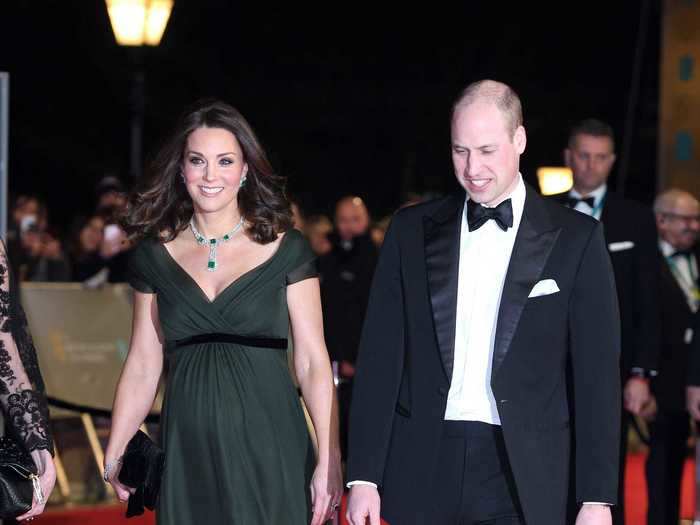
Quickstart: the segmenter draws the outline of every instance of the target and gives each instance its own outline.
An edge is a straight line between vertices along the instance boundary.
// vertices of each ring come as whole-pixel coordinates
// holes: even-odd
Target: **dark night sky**
[[[332,3],[316,10],[296,2],[284,8],[222,0],[177,0],[162,46],[146,50],[146,152],[152,151],[184,106],[200,96],[215,95],[237,106],[254,126],[279,172],[289,177],[290,188],[310,211],[327,211],[335,198],[350,192],[364,196],[377,216],[397,206],[405,189],[444,191],[454,188],[448,149],[448,112],[452,99],[467,82],[487,77],[509,82],[522,97],[529,140],[521,170],[532,183],[536,166],[559,164],[569,124],[592,115],[611,122],[621,144],[642,0],[563,2],[545,8],[544,2],[504,2],[418,3],[418,8],[364,6],[352,3]],[[130,53],[116,45],[102,0],[7,1],[0,8],[0,69],[11,73],[10,186],[12,193],[35,192],[47,198],[54,222],[65,225],[76,211],[91,211],[94,183],[105,173],[115,173],[127,180],[129,119]],[[660,7],[652,1],[627,190],[629,196],[649,201],[655,189]]]

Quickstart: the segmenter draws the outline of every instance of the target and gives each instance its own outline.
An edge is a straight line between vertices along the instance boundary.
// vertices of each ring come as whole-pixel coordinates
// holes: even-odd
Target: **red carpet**
[[[644,469],[645,454],[630,454],[628,458],[626,474],[625,500],[626,504],[626,525],[646,525],[647,496]],[[682,482],[681,497],[681,519],[693,519],[695,504],[695,466],[694,461],[688,459],[685,465]]]
[[[91,507],[79,507],[47,510],[40,520],[42,525],[153,525],[155,522],[153,514],[147,511],[144,516],[127,520],[124,516],[125,507],[117,505]],[[626,505],[627,525],[646,525],[647,498],[644,474],[644,466],[645,456],[641,454],[633,454],[628,457],[626,480]],[[694,511],[695,500],[694,477],[694,462],[688,459],[685,468],[682,485],[681,515],[683,519],[692,519]],[[343,517],[340,524],[347,525]],[[344,514],[345,502],[343,502],[342,516]]]
[[[142,516],[131,518],[127,520],[125,516],[126,505],[116,505],[89,506],[77,506],[70,508],[51,508],[45,511],[38,522],[45,525],[155,525],[155,517],[153,513],[148,511]]]

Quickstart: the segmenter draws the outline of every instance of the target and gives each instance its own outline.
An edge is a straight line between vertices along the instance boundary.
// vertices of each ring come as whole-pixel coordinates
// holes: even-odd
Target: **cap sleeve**
[[[286,275],[286,284],[290,285],[300,281],[318,276],[317,259],[306,238],[297,230],[291,230],[285,234],[292,237],[288,239],[291,255],[289,269]]]
[[[151,294],[155,293],[155,288],[148,276],[149,275],[148,266],[149,268],[148,260],[150,252],[149,248],[153,241],[143,240],[136,247],[132,252],[129,258],[127,265],[126,278],[128,283],[137,291],[142,293]]]

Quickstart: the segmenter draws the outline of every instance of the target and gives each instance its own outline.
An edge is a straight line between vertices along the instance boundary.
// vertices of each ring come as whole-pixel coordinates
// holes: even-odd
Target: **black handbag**
[[[136,489],[134,493],[130,495],[126,514],[127,518],[144,514],[144,507],[154,511],[157,501],[164,467],[165,453],[143,432],[139,429],[132,439],[128,443],[122,459],[122,464],[118,478],[121,483],[128,487]]]
[[[35,493],[38,500],[44,500],[42,494],[36,467],[31,457],[24,448],[13,439],[7,436],[0,438],[0,519],[10,519],[20,515],[31,509]]]

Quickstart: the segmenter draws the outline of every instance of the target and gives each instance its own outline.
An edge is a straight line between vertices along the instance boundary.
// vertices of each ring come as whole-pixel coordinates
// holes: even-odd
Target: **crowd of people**
[[[631,423],[647,422],[649,455],[646,465],[649,525],[678,523],[681,477],[692,420],[700,420],[700,284],[700,203],[694,195],[676,188],[661,191],[651,208],[617,195],[607,183],[616,160],[614,129],[598,119],[583,120],[570,129],[563,159],[574,175],[571,191],[544,198],[524,182],[518,165],[527,143],[520,100],[510,87],[486,80],[468,86],[455,103],[451,117],[452,160],[462,192],[425,203],[413,195],[395,215],[374,221],[361,196],[347,195],[337,202],[332,216],[304,214],[298,202],[287,199],[249,125],[235,109],[219,101],[203,101],[189,110],[154,164],[154,174],[131,193],[113,176],[98,183],[95,212],[77,220],[66,237],[54,230],[44,202],[32,195],[14,198],[8,235],[9,268],[19,281],[78,281],[90,286],[127,281],[136,291],[132,344],[117,393],[104,474],[122,500],[131,493],[117,478],[125,446],[149,410],[166,359],[170,394],[163,417],[162,441],[168,453],[159,509],[162,523],[186,523],[194,515],[246,523],[323,523],[340,505],[340,461],[347,462],[348,518],[353,525],[376,524],[380,511],[392,523],[549,523],[624,524],[624,467]],[[287,348],[287,336],[293,339],[295,376],[316,431],[317,457],[312,458],[295,389],[274,349]],[[212,503],[211,493],[224,491],[236,504]],[[217,467],[200,469],[191,459]]]
[[[97,286],[106,282],[123,282],[130,246],[119,223],[119,217],[123,213],[126,202],[126,188],[118,178],[109,175],[98,182],[94,210],[89,214],[75,217],[67,232],[56,227],[50,220],[50,211],[39,195],[19,195],[11,199],[7,240],[11,266],[16,271],[19,282],[84,282],[91,286]]]

